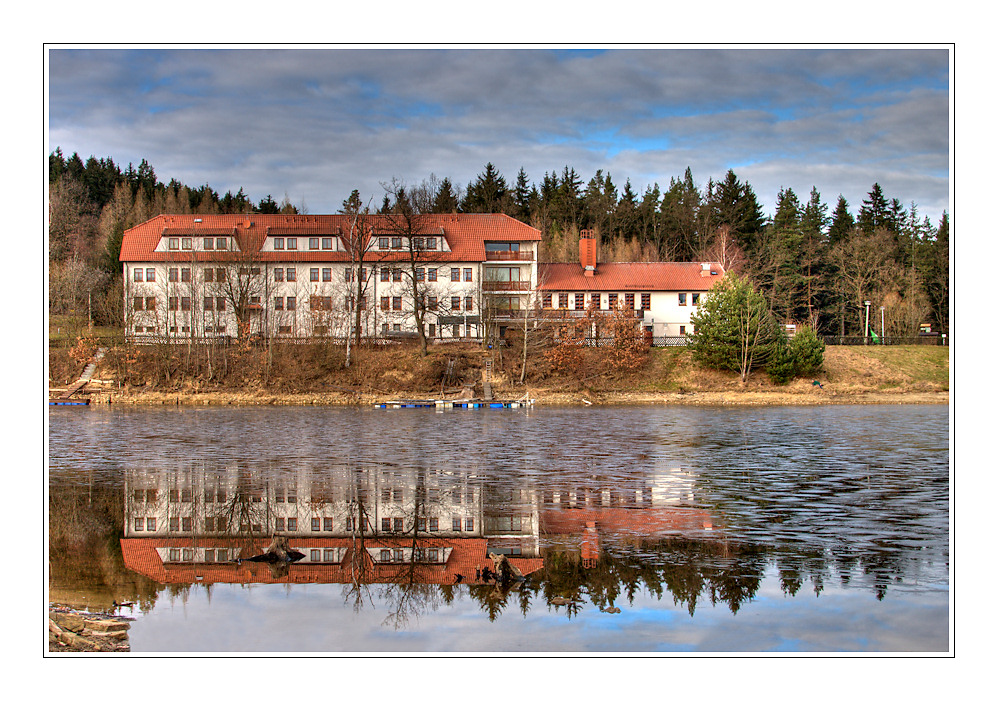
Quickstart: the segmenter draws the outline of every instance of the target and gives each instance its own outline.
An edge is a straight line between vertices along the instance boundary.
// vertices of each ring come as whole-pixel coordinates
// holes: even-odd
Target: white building
[[[691,319],[702,297],[725,272],[718,263],[597,263],[598,240],[583,232],[578,263],[537,264],[541,231],[502,214],[420,215],[406,219],[390,215],[374,215],[356,219],[348,215],[160,215],[124,233],[120,259],[123,266],[126,335],[135,340],[236,337],[252,334],[277,338],[343,336],[359,323],[365,338],[414,335],[420,318],[427,337],[436,340],[483,338],[489,323],[499,335],[529,309],[541,309],[535,318],[571,318],[584,315],[590,307],[603,312],[621,308],[638,320],[647,338],[682,337],[694,331]]]

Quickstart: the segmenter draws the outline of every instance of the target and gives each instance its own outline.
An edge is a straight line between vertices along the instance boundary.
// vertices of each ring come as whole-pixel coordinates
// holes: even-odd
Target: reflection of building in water
[[[487,533],[481,506],[481,487],[467,479],[457,481],[440,470],[399,470],[372,468],[360,470],[331,466],[320,471],[300,470],[260,471],[237,467],[227,470],[209,470],[202,467],[183,470],[136,470],[126,475],[125,537],[150,537],[217,534],[345,536],[360,531],[371,534],[425,533],[429,535],[482,536]],[[522,531],[536,534],[536,524],[527,519],[516,523]]]
[[[269,544],[269,539],[242,539],[237,536],[177,537],[158,537],[122,538],[121,545],[126,567],[161,583],[221,582],[290,583],[352,583],[360,569],[363,583],[408,581],[424,584],[476,583],[476,571],[494,570],[495,564],[488,554],[488,539],[480,537],[442,538],[370,537],[362,540],[336,536],[288,537],[287,546],[304,554],[305,558],[282,568],[254,562],[237,562],[238,558],[260,554]],[[522,575],[530,574],[544,566],[541,558],[511,557],[507,560]]]
[[[712,530],[711,518],[703,509],[693,508],[693,478],[681,469],[602,480],[590,477],[582,487],[577,482],[534,489],[434,468],[324,466],[320,469],[275,467],[212,469],[199,465],[181,469],[137,469],[126,474],[123,552],[128,567],[163,582],[194,581],[195,576],[211,581],[347,582],[362,560],[376,581],[387,581],[400,568],[416,565],[423,582],[451,584],[459,578],[473,580],[475,572],[493,564],[488,555],[506,555],[525,573],[540,568],[541,535],[547,548],[580,552],[582,560],[594,562],[606,535],[615,538],[702,534]],[[286,537],[289,546],[306,556],[279,575],[260,565],[234,562],[260,554],[274,535]]]
[[[514,515],[483,510],[482,486],[475,480],[437,469],[352,468],[333,465],[320,470],[252,469],[235,466],[226,470],[211,470],[202,466],[179,470],[136,470],[126,474],[123,552],[127,566],[159,581],[194,581],[195,575],[208,581],[350,581],[359,564],[371,573],[372,581],[386,581],[415,564],[421,582],[453,584],[459,575],[473,582],[476,571],[494,567],[490,554],[504,554],[523,575],[538,569],[538,519],[529,499]],[[289,547],[306,555],[304,559],[290,565],[286,574],[276,577],[263,565],[235,562],[261,553],[273,535],[286,536]]]

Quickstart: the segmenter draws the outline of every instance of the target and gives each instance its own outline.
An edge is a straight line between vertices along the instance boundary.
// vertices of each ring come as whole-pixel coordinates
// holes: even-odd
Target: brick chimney
[[[711,274],[711,263],[701,263],[701,269],[700,273],[701,277],[709,277]]]
[[[580,231],[579,248],[580,264],[584,270],[584,276],[591,277],[595,275],[597,263],[598,241],[594,230],[590,229]]]

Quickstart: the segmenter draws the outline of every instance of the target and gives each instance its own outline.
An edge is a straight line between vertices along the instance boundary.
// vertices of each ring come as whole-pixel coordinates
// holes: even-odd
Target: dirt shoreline
[[[526,393],[536,406],[595,405],[646,405],[650,404],[677,405],[762,406],[804,406],[846,404],[949,404],[949,391],[891,391],[834,390],[814,387],[803,391],[771,391],[759,390],[729,391],[689,391],[680,393],[658,392],[561,392],[546,390],[534,390]],[[227,391],[179,392],[143,391],[121,392],[100,391],[78,395],[90,399],[91,405],[258,406],[365,406],[402,399],[434,399],[439,397],[418,394],[394,395],[340,392],[336,391],[301,394],[274,394],[263,392],[235,392]],[[495,401],[513,401],[521,399],[525,394],[520,393],[515,396],[496,396]]]

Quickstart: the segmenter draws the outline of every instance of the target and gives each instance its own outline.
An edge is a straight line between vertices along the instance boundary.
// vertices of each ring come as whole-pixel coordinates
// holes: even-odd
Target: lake
[[[131,650],[136,653],[297,652],[312,653],[704,653],[727,652],[816,653],[951,652],[949,418],[947,406],[698,407],[614,406],[499,410],[459,410],[298,407],[183,408],[53,407],[49,408],[49,598],[82,609],[110,611],[116,602],[129,602]]]

